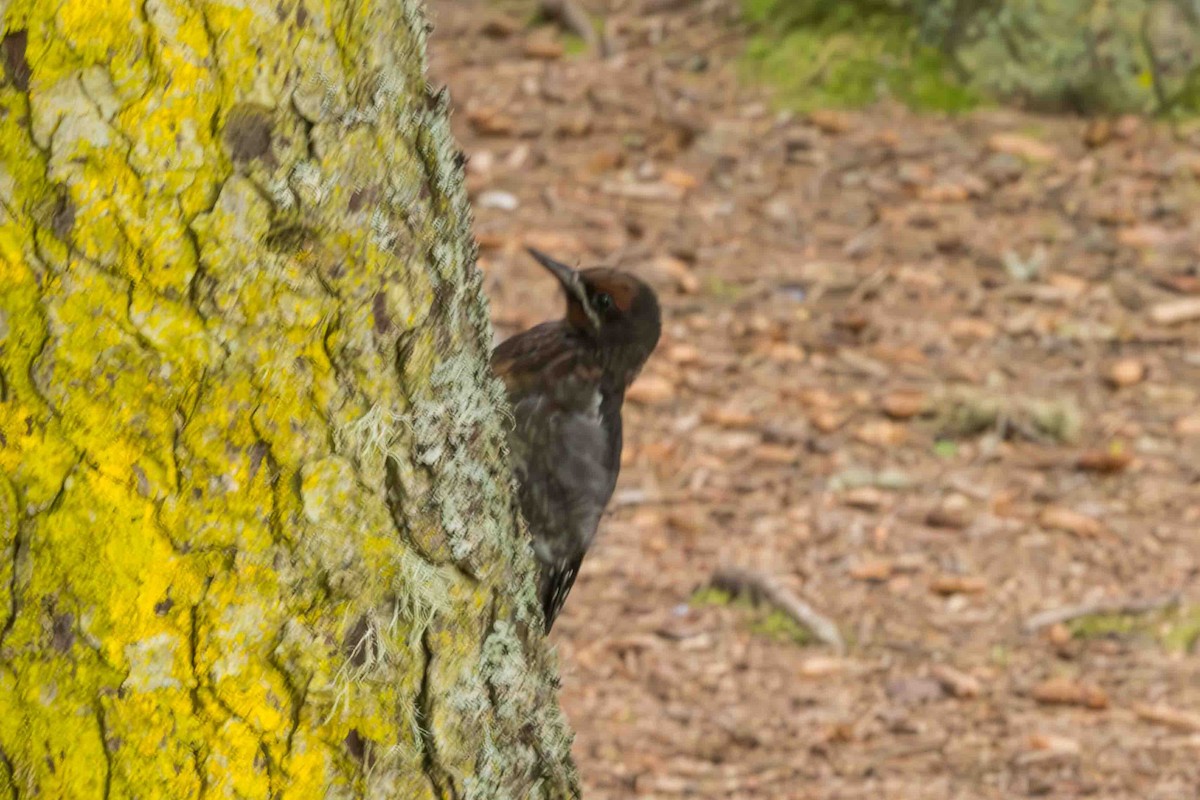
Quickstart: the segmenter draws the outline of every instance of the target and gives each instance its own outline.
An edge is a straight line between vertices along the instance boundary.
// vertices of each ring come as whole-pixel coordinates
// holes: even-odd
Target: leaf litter
[[[431,0],[433,77],[452,89],[455,131],[466,152],[485,282],[499,337],[560,314],[561,297],[522,250],[530,243],[571,263],[620,265],[654,283],[666,309],[663,341],[626,403],[626,449],[618,494],[553,636],[563,672],[562,700],[578,734],[574,747],[589,798],[1003,798],[1037,796],[1176,800],[1200,786],[1200,242],[1200,138],[1129,117],[1114,125],[991,109],[960,117],[920,116],[886,101],[865,109],[800,114],[777,109],[768,89],[742,84],[736,2],[573,0],[538,18],[532,1]],[[759,576],[834,626],[846,655],[812,637],[773,635],[760,613],[736,603],[690,602],[714,575],[734,567]],[[596,35],[581,37],[581,11],[595,23]]]

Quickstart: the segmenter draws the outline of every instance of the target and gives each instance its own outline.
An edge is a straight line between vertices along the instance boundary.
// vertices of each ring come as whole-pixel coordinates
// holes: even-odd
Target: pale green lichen
[[[524,658],[524,649],[511,624],[499,619],[493,626],[484,644],[484,659],[486,679],[501,699],[497,711],[498,717],[504,720],[513,720],[522,713],[522,709],[508,699],[523,696],[527,690],[526,683],[532,679]]]
[[[300,204],[307,207],[319,207],[327,201],[332,193],[335,183],[332,177],[323,175],[320,165],[310,161],[299,161],[293,168],[289,178],[289,186]]]
[[[482,461],[470,445],[480,431],[494,426],[496,405],[489,405],[489,395],[480,390],[491,381],[479,357],[465,354],[445,357],[434,369],[429,381],[429,396],[415,403],[412,421],[417,457],[426,465],[438,467],[432,499],[439,511],[441,526],[446,532],[454,559],[467,560],[481,540],[494,541],[500,538],[498,521],[494,516],[478,514],[480,509],[494,509],[504,504],[504,485],[497,483],[496,465]]]
[[[465,782],[465,796],[473,800],[483,800],[558,797],[564,788],[554,776],[547,775],[545,780],[537,779],[524,789],[524,794],[514,794],[511,786],[495,768],[498,764],[515,762],[531,775],[539,775],[538,767],[549,754],[569,751],[572,737],[561,716],[545,705],[535,718],[536,737],[523,737],[517,740],[497,740],[495,728],[484,727],[483,732],[484,752],[493,756],[485,761],[489,767]],[[529,719],[529,708],[509,700],[545,691],[545,687],[537,686],[538,665],[530,663],[525,645],[511,623],[499,619],[493,626],[484,644],[484,667],[482,671],[490,696],[497,699],[496,717],[510,729]],[[462,710],[469,715],[473,709],[473,704],[465,703]],[[475,699],[475,694],[469,690],[466,697]]]
[[[179,645],[179,638],[164,632],[137,642],[133,642],[125,646],[124,653],[130,671],[122,685],[126,689],[137,692],[148,692],[163,688],[177,688],[181,684],[175,674]]]

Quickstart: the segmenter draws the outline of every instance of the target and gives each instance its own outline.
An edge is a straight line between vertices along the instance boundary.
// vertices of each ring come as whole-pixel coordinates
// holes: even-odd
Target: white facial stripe
[[[601,324],[599,317],[591,305],[587,296],[586,288],[576,272],[572,277],[570,290],[583,308],[585,313],[595,330],[599,331]]]

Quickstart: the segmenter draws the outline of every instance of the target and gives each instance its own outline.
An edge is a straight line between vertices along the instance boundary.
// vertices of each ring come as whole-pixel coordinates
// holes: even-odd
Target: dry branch
[[[1032,633],[1046,627],[1093,615],[1132,615],[1148,613],[1172,606],[1178,603],[1181,592],[1177,590],[1168,594],[1149,598],[1136,598],[1110,599],[1047,610],[1029,617],[1024,624],[1025,631]]]
[[[714,571],[709,586],[736,596],[746,596],[753,602],[766,602],[812,632],[818,640],[833,647],[840,654],[845,652],[845,645],[837,626],[834,622],[770,577],[759,572],[740,567],[721,567]]]
[[[582,38],[590,49],[604,55],[604,46],[588,13],[573,0],[541,0],[541,11],[547,17],[556,21],[566,29]]]

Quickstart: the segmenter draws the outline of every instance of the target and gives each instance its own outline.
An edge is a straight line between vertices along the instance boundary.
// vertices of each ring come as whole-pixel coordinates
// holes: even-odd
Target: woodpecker
[[[608,268],[576,270],[532,248],[528,253],[556,278],[566,293],[566,317],[537,325],[502,342],[492,353],[492,369],[505,385],[514,420],[508,436],[511,465],[517,481],[519,507],[531,534],[539,571],[538,593],[548,634],[564,603],[596,532],[603,511],[613,494],[620,466],[622,443],[622,409],[625,393],[657,345],[661,329],[660,307],[652,288],[631,274]]]

